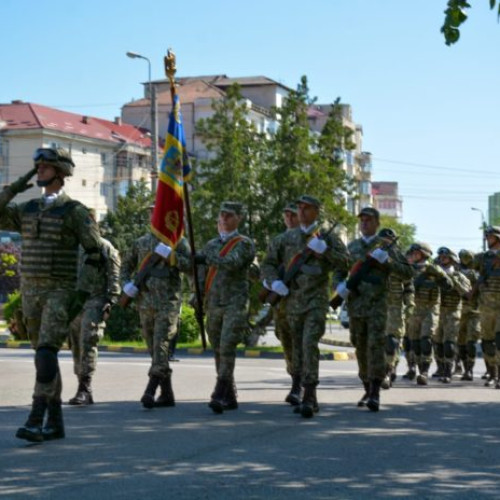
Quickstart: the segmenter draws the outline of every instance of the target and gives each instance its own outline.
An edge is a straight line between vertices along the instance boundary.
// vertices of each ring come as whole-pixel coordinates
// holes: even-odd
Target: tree
[[[392,229],[396,233],[399,238],[398,241],[398,245],[401,249],[405,250],[415,241],[416,237],[416,226],[413,224],[406,224],[398,222],[396,218],[391,216],[385,215],[380,215],[380,228],[388,228]]]
[[[212,106],[214,113],[211,117],[199,120],[196,127],[196,132],[206,146],[211,155],[209,159],[200,162],[193,183],[194,188],[192,198],[195,215],[193,223],[198,244],[204,243],[213,236],[220,203],[224,200],[237,200],[243,203],[247,211],[245,223],[251,236],[256,237],[256,226],[261,219],[263,199],[259,183],[262,167],[262,149],[266,138],[256,131],[255,127],[247,118],[248,113],[247,102],[242,99],[239,86],[235,84],[227,90],[227,98],[222,100],[214,100]]]
[[[447,8],[445,11],[445,18],[443,26],[440,28],[445,38],[445,42],[448,46],[458,42],[460,35],[460,27],[467,19],[467,9],[471,8],[471,5],[465,0],[449,0],[447,4]],[[498,8],[497,5],[497,0],[489,0],[490,9],[494,9],[497,8],[497,16],[500,20],[500,2],[498,2]]]
[[[104,236],[109,239],[122,255],[131,245],[135,240],[146,233],[150,227],[150,212],[149,208],[154,202],[154,197],[147,185],[145,180],[141,179],[137,184],[132,184],[129,188],[125,196],[118,196],[117,207],[114,212],[109,211],[100,225]]]
[[[12,243],[2,243],[0,246],[0,296],[5,300],[8,294],[10,294],[19,289],[20,283],[20,279],[18,266],[20,258],[20,247]]]

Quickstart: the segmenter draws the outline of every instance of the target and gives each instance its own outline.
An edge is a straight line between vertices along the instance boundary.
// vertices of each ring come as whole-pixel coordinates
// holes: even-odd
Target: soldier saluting
[[[22,307],[29,337],[35,350],[36,379],[31,412],[24,426],[18,429],[16,437],[34,442],[65,437],[61,404],[62,385],[57,354],[69,331],[68,322],[70,309],[84,303],[81,295],[76,290],[78,263],[78,246],[82,246],[89,262],[100,259],[100,238],[97,225],[91,217],[87,208],[64,193],[63,188],[66,178],[73,175],[74,164],[69,153],[61,148],[38,148],[34,155],[34,168],[25,175],[5,188],[0,194],[0,227],[21,232],[23,240],[21,254],[21,283]],[[42,197],[18,204],[7,204],[17,195],[33,186],[28,181],[37,174],[37,185],[45,189]],[[48,418],[43,425],[46,412]]]

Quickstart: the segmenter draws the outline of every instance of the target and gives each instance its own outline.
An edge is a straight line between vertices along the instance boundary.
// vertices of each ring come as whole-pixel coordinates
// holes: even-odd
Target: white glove
[[[348,296],[350,291],[349,290],[346,285],[346,281],[342,281],[337,285],[336,290],[337,294],[345,300]]]
[[[449,266],[449,267],[444,269],[444,271],[447,273],[445,274],[452,275],[455,271],[454,266]]]
[[[281,296],[286,296],[289,294],[289,290],[287,286],[280,280],[274,280],[271,286],[272,291],[276,293]]]
[[[316,253],[321,254],[325,252],[327,248],[327,244],[324,240],[317,237],[313,237],[307,244],[308,249],[309,248]]]
[[[136,297],[139,292],[139,289],[132,283],[134,282],[129,282],[125,284],[123,288],[123,292],[128,296],[132,298]]]
[[[156,245],[154,252],[162,257],[162,258],[167,259],[170,255],[172,251],[171,247],[161,242]]]
[[[389,256],[387,251],[383,250],[380,248],[375,248],[370,254],[371,257],[376,260],[380,263],[385,263],[388,259]]]

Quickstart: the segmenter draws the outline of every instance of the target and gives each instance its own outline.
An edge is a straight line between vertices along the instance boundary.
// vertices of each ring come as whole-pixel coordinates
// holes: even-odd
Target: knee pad
[[[476,342],[474,341],[468,341],[466,347],[467,356],[473,358],[477,357],[476,356]]]
[[[497,356],[496,355],[496,345],[494,341],[492,340],[482,340],[482,349],[485,354],[491,357]]]
[[[449,359],[453,359],[455,356],[455,343],[451,341],[445,341],[444,346],[444,357]]]
[[[432,343],[430,337],[423,337],[420,342],[421,344],[421,349],[422,355],[427,356],[431,355],[432,353]]]
[[[444,351],[444,345],[441,343],[435,343],[434,345],[434,349],[436,357],[440,359],[444,357],[445,356]]]
[[[500,332],[496,332],[495,337],[495,341],[497,350],[500,350]]]
[[[35,356],[36,378],[37,382],[44,383],[48,383],[53,381],[59,369],[58,365],[57,352],[50,348],[43,346],[37,349]]]
[[[386,354],[391,355],[395,355],[399,348],[399,343],[398,339],[394,336],[393,335],[389,335],[387,336],[386,337]]]

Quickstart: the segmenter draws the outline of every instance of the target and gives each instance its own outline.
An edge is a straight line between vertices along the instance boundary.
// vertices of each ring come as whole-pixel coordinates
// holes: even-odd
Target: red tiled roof
[[[16,130],[39,129],[55,130],[60,132],[73,134],[115,143],[124,142],[132,142],[144,147],[149,147],[150,139],[137,128],[126,124],[119,125],[113,122],[102,119],[63,111],[32,103],[15,102],[11,104],[0,104],[0,121],[5,122],[4,129]]]

